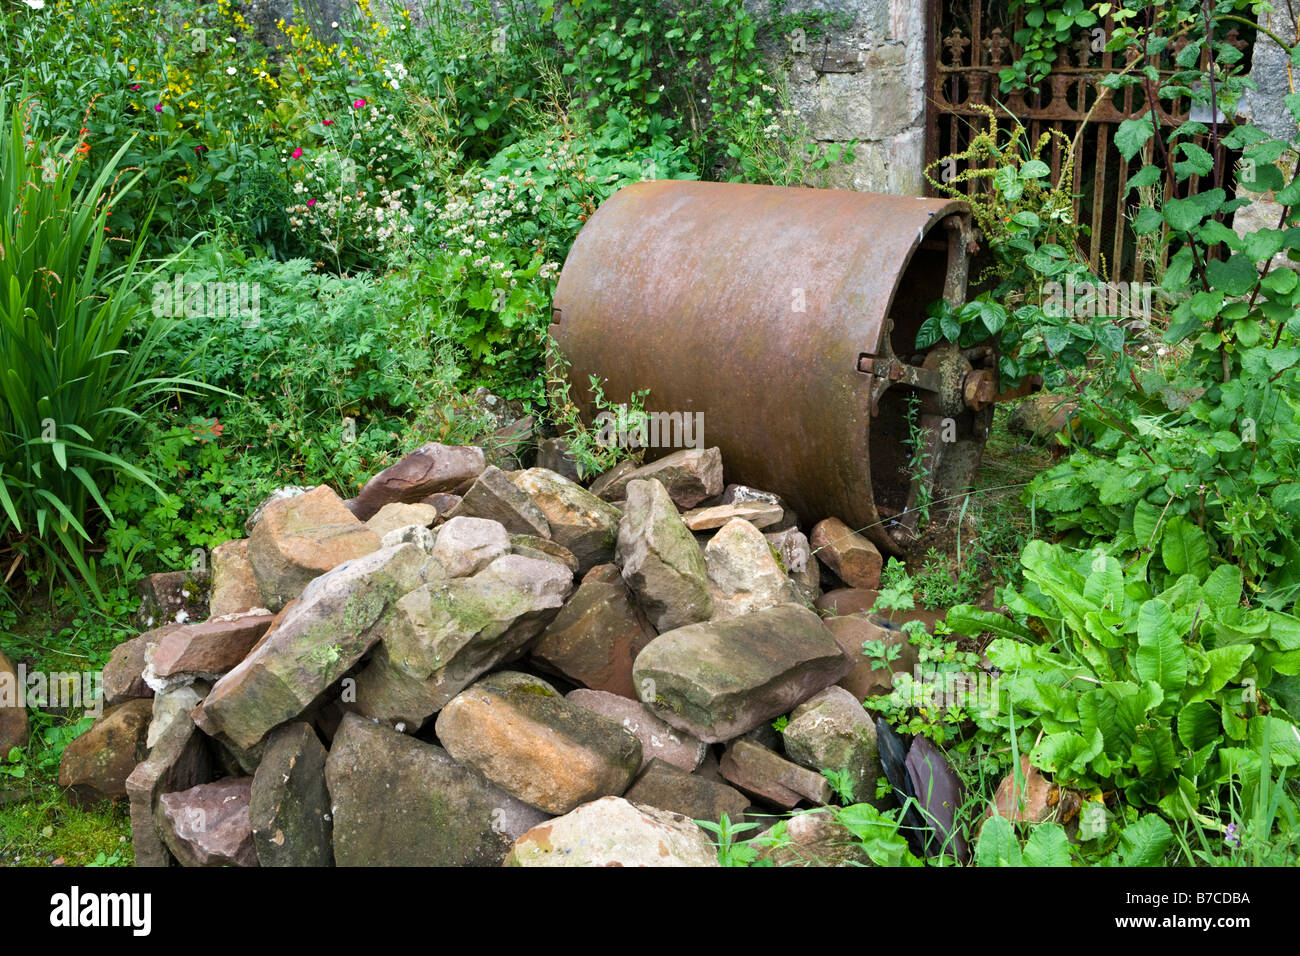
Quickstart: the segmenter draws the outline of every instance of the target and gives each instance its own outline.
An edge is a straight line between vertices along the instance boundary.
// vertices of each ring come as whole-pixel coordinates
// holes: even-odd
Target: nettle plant
[[[1138,236],[1166,235],[1171,252],[1161,288],[1174,302],[1164,340],[1170,359],[1145,370],[1120,357],[1111,387],[1083,410],[1088,438],[1067,461],[1036,479],[1027,492],[1036,506],[1053,513],[1052,528],[1085,538],[1114,540],[1116,547],[1158,557],[1166,572],[1180,573],[1182,542],[1189,534],[1210,565],[1228,562],[1240,569],[1248,599],[1276,608],[1291,606],[1300,592],[1300,547],[1294,531],[1300,504],[1300,283],[1294,270],[1300,258],[1300,181],[1294,176],[1296,146],[1229,120],[1246,82],[1237,69],[1241,53],[1222,39],[1236,19],[1231,2],[1205,5],[1180,2],[1149,6],[1142,25],[1118,27],[1110,46],[1140,51],[1135,70],[1103,81],[1114,88],[1141,85],[1148,103],[1190,96],[1210,119],[1163,128],[1149,116],[1125,120],[1114,140],[1125,160],[1142,155],[1147,161],[1128,181],[1129,192],[1170,197],[1138,208],[1133,227]],[[1238,232],[1228,219],[1254,199],[1267,199],[1272,224]],[[1163,51],[1174,35],[1187,41],[1175,58],[1181,70],[1164,81],[1145,59]],[[1242,151],[1239,169],[1224,168],[1219,147]],[[1300,120],[1300,93],[1286,96],[1286,107]],[[1127,25],[1135,12],[1119,8],[1113,15]],[[1192,192],[1192,177],[1208,188]]]

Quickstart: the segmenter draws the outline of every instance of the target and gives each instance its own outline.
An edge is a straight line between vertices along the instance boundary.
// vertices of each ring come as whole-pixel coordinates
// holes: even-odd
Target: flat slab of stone
[[[327,753],[309,723],[297,722],[278,728],[270,734],[260,762],[253,776],[250,798],[249,815],[257,858],[262,867],[329,866],[333,861],[331,808],[325,775]]]
[[[765,528],[780,522],[785,510],[779,505],[753,501],[741,503],[725,504],[688,510],[681,516],[689,529],[695,532],[721,528],[733,519],[744,519],[756,528]]]
[[[426,554],[413,544],[378,551],[344,564],[315,580],[246,658],[217,682],[194,716],[201,729],[246,750],[253,747],[275,726],[299,716],[315,698],[359,661],[385,634],[378,625],[393,602],[425,582],[431,565]]]
[[[739,617],[686,626],[660,635],[640,653],[634,667],[634,682],[642,701],[667,722],[711,743],[729,740],[790,711],[797,704],[840,679],[853,668],[817,614],[798,604],[784,604]]]
[[[515,842],[504,865],[580,867],[607,866],[632,867],[713,867],[718,865],[716,851],[704,831],[685,816],[647,806],[638,806],[617,797],[607,797],[586,804],[565,815],[546,822],[525,833]]]
[[[334,492],[326,486],[320,486],[307,493],[274,501],[268,505],[253,529],[249,539],[249,555],[259,591],[268,609],[278,611],[289,601],[297,597],[312,580],[343,563],[380,549],[382,539],[353,515]]]
[[[623,794],[641,766],[641,745],[636,736],[617,723],[564,699],[552,686],[537,678],[515,672],[498,672],[476,683],[450,702],[436,718],[437,737],[456,760],[474,767],[507,792],[530,805],[553,814],[566,813],[580,805],[603,796]]]
[[[577,590],[547,627],[530,652],[532,659],[545,669],[554,671],[585,687],[633,698],[637,697],[632,679],[633,664],[637,655],[657,634],[637,605],[615,565],[600,565],[590,571]]]
[[[472,768],[457,762],[443,748],[403,735],[352,714],[344,715],[326,762],[325,774],[332,804],[334,857],[338,866],[500,866],[516,839],[546,819],[546,814],[511,797]]]
[[[163,838],[171,852],[184,867],[258,866],[249,818],[249,806],[252,778],[239,776],[199,785],[185,791],[161,795],[159,801],[163,826]]]
[[[225,673],[240,663],[266,632],[275,616],[269,613],[246,613],[179,627],[162,636],[150,660],[150,668],[156,676],[166,678],[181,674],[216,675]]]
[[[833,791],[828,782],[821,774],[791,762],[772,751],[748,740],[740,739],[732,742],[720,761],[720,769],[723,777],[744,791],[783,809],[791,809],[802,800],[828,805],[833,797]]]
[[[697,768],[704,761],[708,746],[688,733],[671,726],[652,713],[648,707],[637,700],[602,691],[589,689],[577,689],[566,695],[567,700],[604,717],[619,723],[642,742],[642,769],[656,758],[689,772]]]
[[[831,811],[819,808],[792,815],[782,828],[784,838],[779,845],[760,848],[758,859],[770,860],[773,866],[788,867],[831,866],[836,867],[873,866],[873,861],[847,827],[837,822]]]
[[[743,823],[750,800],[733,788],[686,771],[655,757],[624,796],[629,802],[641,806],[649,806],[683,815],[693,820],[706,820],[718,822],[725,813],[731,823]]]
[[[510,534],[511,553],[546,560],[550,560],[565,565],[575,577],[579,573],[579,561],[569,549],[554,541],[529,534]]]
[[[389,503],[418,503],[436,493],[449,492],[478,476],[485,468],[485,458],[481,448],[470,446],[448,446],[433,441],[422,446],[371,478],[351,503],[351,510],[362,521],[370,519]]]

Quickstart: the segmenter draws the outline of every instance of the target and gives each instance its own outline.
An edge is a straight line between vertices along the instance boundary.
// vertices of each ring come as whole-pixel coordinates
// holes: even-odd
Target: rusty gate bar
[[[588,380],[595,374],[607,399],[620,403],[648,387],[647,410],[703,414],[704,445],[721,447],[727,479],[782,494],[805,522],[837,515],[895,554],[909,534],[906,518],[914,491],[907,465],[906,393],[922,396],[921,415],[947,415],[958,431],[931,472],[934,495],[970,484],[982,450],[992,409],[985,406],[996,383],[994,357],[916,351],[914,338],[927,306],[942,297],[958,303],[965,297],[971,220],[965,203],[949,200],[874,195],[834,190],[679,181],[652,181],[629,185],[607,200],[585,225],[569,253],[555,293],[553,336],[569,364],[569,382],[587,421],[595,412]],[[661,447],[647,453],[653,459],[674,449]]]
[[[926,166],[966,148],[975,131],[983,128],[987,117],[976,107],[991,106],[999,116],[1014,117],[1029,131],[1035,143],[1044,129],[1055,129],[1073,139],[1099,95],[1098,80],[1124,67],[1124,55],[1092,50],[1091,36],[1084,34],[1068,48],[1061,48],[1049,75],[1034,89],[1001,95],[998,72],[1022,53],[1012,37],[1023,25],[1023,9],[1010,14],[1006,0],[928,0]],[[1083,240],[1089,264],[1105,278],[1142,281],[1146,270],[1128,231],[1129,210],[1135,199],[1125,194],[1125,184],[1140,162],[1126,162],[1110,147],[1114,129],[1122,120],[1151,112],[1140,91],[1130,86],[1100,105],[1090,119],[1073,169],[1074,215],[1092,233]],[[1175,126],[1187,120],[1191,100],[1158,101],[1154,108],[1162,126]],[[1158,62],[1162,78],[1176,71],[1174,58],[1188,41],[1178,37]],[[1054,139],[1047,158],[1054,182],[1060,177],[1063,153]],[[1227,42],[1244,52],[1251,44],[1233,28],[1226,33]],[[1229,168],[1236,155],[1219,145],[1220,168]],[[965,191],[969,197],[982,185],[970,180]],[[1090,179],[1085,184],[1084,165],[1093,162]],[[1091,191],[1091,203],[1082,204],[1085,187]],[[1208,136],[1195,140],[1208,150]],[[1108,35],[1113,23],[1108,18],[1103,27]],[[1194,179],[1189,185],[1193,192],[1200,186]],[[927,184],[928,194],[941,194]]]

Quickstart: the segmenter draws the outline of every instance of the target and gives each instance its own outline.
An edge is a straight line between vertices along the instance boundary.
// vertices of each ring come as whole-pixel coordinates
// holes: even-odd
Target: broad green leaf
[[[1033,828],[1023,850],[1023,861],[1025,865],[1033,867],[1067,867],[1071,865],[1070,843],[1065,831],[1058,823],[1044,823]]]
[[[1164,865],[1166,852],[1173,843],[1174,835],[1167,822],[1157,815],[1148,813],[1121,831],[1118,855],[1122,864],[1127,867],[1150,867]]]
[[[1175,575],[1191,573],[1201,577],[1208,573],[1209,544],[1205,532],[1182,516],[1176,516],[1167,520],[1161,542],[1161,557],[1167,569]]]
[[[1152,136],[1154,132],[1154,127],[1150,118],[1144,116],[1136,119],[1129,119],[1122,121],[1114,136],[1115,146],[1126,161],[1132,159]]]
[[[1187,656],[1179,634],[1175,627],[1169,607],[1160,600],[1152,599],[1143,603],[1138,610],[1137,633],[1137,650],[1133,658],[1134,668],[1140,679],[1155,683],[1168,695],[1175,695],[1182,689],[1187,677]]]
[[[977,866],[986,868],[1007,867],[1019,867],[1023,865],[1021,850],[1012,823],[1006,818],[996,814],[983,823],[975,850],[975,861]]]

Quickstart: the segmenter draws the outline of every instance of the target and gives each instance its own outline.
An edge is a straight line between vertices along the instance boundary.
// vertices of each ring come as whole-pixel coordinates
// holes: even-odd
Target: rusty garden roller
[[[720,447],[728,480],[781,494],[807,523],[837,515],[889,553],[904,553],[916,536],[918,495],[939,515],[973,482],[987,437],[996,385],[996,354],[988,345],[962,351],[947,343],[918,351],[915,337],[929,304],[942,297],[954,305],[963,303],[974,242],[969,209],[964,202],[819,189],[663,180],[629,184],[603,203],[577,236],[562,270],[554,300],[552,334],[566,359],[572,393],[588,422],[595,413],[589,381],[595,375],[607,400],[626,403],[635,392],[649,388],[646,410],[703,414],[704,444]],[[923,468],[913,467],[915,427],[929,452]],[[663,446],[647,450],[648,461],[674,450]]]

